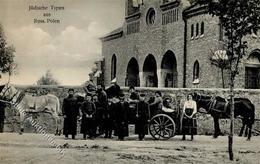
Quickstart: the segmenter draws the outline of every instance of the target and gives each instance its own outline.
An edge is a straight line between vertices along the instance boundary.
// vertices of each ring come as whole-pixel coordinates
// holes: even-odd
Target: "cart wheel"
[[[155,115],[151,120],[149,124],[149,131],[152,137],[157,140],[161,139],[166,140],[167,140],[174,136],[175,134],[175,123],[173,119],[167,115],[165,114],[157,114],[159,115]]]

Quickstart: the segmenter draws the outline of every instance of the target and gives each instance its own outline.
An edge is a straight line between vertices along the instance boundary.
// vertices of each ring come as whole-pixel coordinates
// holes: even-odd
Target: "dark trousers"
[[[124,137],[127,136],[128,136],[128,125],[124,123],[120,122],[118,123],[117,124],[117,131],[118,139],[120,140],[124,140]]]
[[[83,137],[85,138],[88,133],[89,138],[91,138],[95,137],[96,133],[96,124],[95,120],[91,118],[87,118],[86,121],[86,128],[84,132],[83,133]]]
[[[107,115],[103,120],[104,120],[104,128],[105,138],[111,138],[112,136],[113,125],[114,123],[110,116],[111,115]]]
[[[0,116],[0,133],[3,133],[4,131],[4,116]]]

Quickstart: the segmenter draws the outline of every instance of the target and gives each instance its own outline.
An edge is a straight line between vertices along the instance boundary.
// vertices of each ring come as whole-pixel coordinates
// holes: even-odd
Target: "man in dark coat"
[[[105,139],[106,138],[111,138],[112,136],[112,131],[114,127],[114,104],[110,101],[108,101],[107,106],[107,108],[105,108],[103,116],[104,124]]]
[[[68,94],[69,92],[69,96],[68,97],[64,99],[63,104],[63,108],[64,124],[63,134],[64,134],[66,139],[68,139],[68,135],[72,135],[72,139],[75,139],[75,136],[77,132],[77,119],[79,116],[79,105],[77,100],[74,96],[74,89],[69,89]]]
[[[86,99],[82,105],[81,107],[82,117],[81,128],[81,132],[83,135],[83,139],[86,139],[86,135],[88,134],[88,138],[93,139],[91,138],[95,137],[96,124],[95,120],[96,110],[95,104],[91,101],[91,96],[89,93],[87,96],[86,94]]]
[[[107,105],[107,95],[105,91],[103,89],[101,85],[98,85],[97,88],[98,88],[97,91],[98,104],[99,106],[96,105],[97,111],[97,123],[99,130],[99,132],[100,134],[104,132],[104,118],[103,120],[104,113],[105,109],[106,111]]]
[[[136,115],[135,130],[135,134],[138,134],[139,138],[139,140],[143,140],[145,136],[145,134],[148,134],[148,130],[147,125],[149,109],[149,105],[146,101],[145,103],[145,94],[141,93],[143,94],[140,94],[140,100],[137,104],[136,111]]]
[[[120,101],[116,103],[115,104],[115,119],[116,127],[115,132],[118,136],[119,141],[120,140],[124,140],[124,137],[129,135],[128,128],[128,116],[129,106],[128,102],[126,102],[124,97],[124,93],[120,92],[119,97]]]
[[[5,113],[5,103],[1,102],[0,103],[0,133],[3,133],[4,129],[4,125]]]
[[[129,120],[130,124],[134,124],[135,123],[135,119],[137,103],[139,102],[139,95],[137,91],[136,93],[134,86],[130,86],[129,88],[129,92],[130,94],[128,102],[129,102]]]

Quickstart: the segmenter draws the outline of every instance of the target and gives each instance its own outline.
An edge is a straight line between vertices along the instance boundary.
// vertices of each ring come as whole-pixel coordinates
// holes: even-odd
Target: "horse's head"
[[[1,85],[0,90],[1,90],[0,93],[0,99],[4,100],[8,100],[11,101],[13,97],[17,94],[17,91],[14,86],[7,84],[2,87]]]
[[[210,109],[209,108],[211,101],[212,97],[203,95],[200,94],[195,92],[194,94],[193,92],[193,100],[196,101],[197,105],[198,112],[203,113],[208,113]]]

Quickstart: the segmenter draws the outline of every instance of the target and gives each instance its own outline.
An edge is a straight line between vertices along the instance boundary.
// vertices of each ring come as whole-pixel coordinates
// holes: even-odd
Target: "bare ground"
[[[78,163],[124,163],[187,163],[242,163],[246,164],[251,163],[260,163],[260,137],[253,137],[251,141],[248,141],[244,138],[235,137],[234,145],[235,159],[233,162],[228,161],[227,144],[227,136],[223,136],[213,140],[211,136],[196,136],[194,141],[181,141],[181,136],[177,136],[167,141],[155,141],[149,135],[145,141],[138,141],[136,136],[132,135],[124,141],[117,141],[116,138],[110,139],[98,138],[94,140],[81,140],[82,136],[78,135],[76,140],[64,140],[64,136],[55,136],[51,134],[50,136],[54,138],[56,142],[64,148],[64,157],[61,158],[61,154],[49,142],[45,140],[41,134],[36,134],[28,133],[21,135],[14,133],[5,133],[0,135],[0,163],[14,164],[17,163],[38,164],[67,163],[71,164]]]

